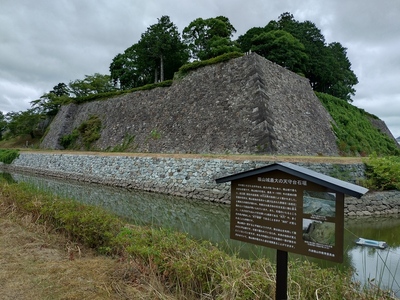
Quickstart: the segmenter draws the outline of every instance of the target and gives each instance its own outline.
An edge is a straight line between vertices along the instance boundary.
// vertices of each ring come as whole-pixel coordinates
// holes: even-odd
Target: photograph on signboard
[[[333,246],[335,245],[335,223],[315,220],[311,219],[303,218],[303,241],[326,245]]]
[[[319,216],[324,217],[335,217],[336,211],[336,193],[321,192],[309,191],[304,191],[303,196],[303,214]]]

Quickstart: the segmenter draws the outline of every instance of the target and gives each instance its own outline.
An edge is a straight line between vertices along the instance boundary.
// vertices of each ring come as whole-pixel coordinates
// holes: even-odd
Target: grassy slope
[[[370,114],[363,110],[358,108],[343,100],[323,93],[315,93],[333,118],[334,122],[333,126],[337,139],[338,145],[342,155],[357,156],[357,155],[366,156],[375,152],[379,155],[400,155],[400,149],[394,140],[386,134],[382,132],[371,123],[371,119],[378,119],[378,117]]]

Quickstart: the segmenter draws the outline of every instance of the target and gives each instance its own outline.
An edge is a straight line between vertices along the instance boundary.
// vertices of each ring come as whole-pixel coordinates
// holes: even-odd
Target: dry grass
[[[149,272],[132,260],[117,259],[96,255],[92,250],[70,241],[63,236],[52,232],[48,227],[35,223],[30,216],[19,217],[10,207],[6,208],[0,201],[0,298],[6,300],[11,299],[28,300],[35,299],[174,299],[165,292],[159,280]]]
[[[19,150],[25,153],[42,153],[65,154],[83,155],[106,156],[115,156],[150,157],[163,158],[161,157],[172,158],[190,158],[194,159],[198,158],[205,159],[224,159],[238,161],[244,161],[248,160],[253,161],[278,162],[287,162],[320,163],[347,164],[362,163],[363,157],[344,157],[322,156],[295,156],[273,155],[256,155],[236,154],[238,155],[230,154],[184,154],[162,153],[144,153],[122,152],[108,152],[84,151],[62,150],[47,150],[37,149],[19,148]]]

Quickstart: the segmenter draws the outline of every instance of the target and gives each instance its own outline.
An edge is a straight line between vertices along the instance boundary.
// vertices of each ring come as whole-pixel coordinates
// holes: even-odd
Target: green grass
[[[392,156],[378,157],[375,153],[367,159],[364,162],[366,166],[366,174],[367,180],[363,183],[370,188],[376,190],[400,190],[400,156]]]
[[[175,79],[184,77],[185,75],[191,71],[210,65],[218,64],[219,63],[243,56],[245,54],[238,52],[230,52],[207,60],[199,61],[195,61],[184,65],[180,67],[178,71],[175,75]]]
[[[173,81],[171,80],[165,80],[165,81],[157,83],[151,84],[146,84],[146,85],[131,89],[125,90],[121,90],[109,92],[104,93],[94,94],[88,96],[73,98],[70,99],[70,102],[78,104],[94,101],[101,100],[107,100],[110,98],[121,95],[139,91],[149,90],[162,87],[167,87],[171,86]]]
[[[334,120],[333,126],[337,139],[338,146],[342,155],[356,155],[367,156],[375,152],[379,155],[400,155],[400,150],[396,142],[386,134],[382,132],[371,123],[371,119],[377,119],[379,118],[362,110],[352,105],[346,101],[327,94],[319,93],[315,93]]]
[[[18,150],[10,149],[0,149],[0,162],[4,163],[5,164],[11,164],[14,160],[14,159],[18,158],[19,154]]]
[[[144,226],[127,225],[119,218],[97,207],[85,205],[42,192],[27,184],[8,183],[0,180],[0,201],[20,214],[32,216],[35,222],[51,225],[56,230],[99,251],[97,252],[135,260],[159,276],[170,291],[175,294],[184,295],[184,299],[200,299],[202,294],[203,299],[273,299],[275,294],[275,265],[266,259],[246,260],[225,253],[207,241],[197,241],[190,238],[185,234],[163,229],[156,229]],[[390,299],[386,292],[379,290],[365,290],[351,281],[352,275],[350,271],[341,271],[331,268],[322,269],[311,263],[297,260],[290,260],[289,267],[288,294],[290,299],[360,299]]]

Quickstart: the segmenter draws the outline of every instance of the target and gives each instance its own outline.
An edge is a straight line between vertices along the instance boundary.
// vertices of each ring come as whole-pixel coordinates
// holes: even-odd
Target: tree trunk
[[[160,81],[163,82],[164,80],[164,70],[163,59],[163,55],[160,55]]]
[[[155,71],[154,76],[154,83],[157,83],[158,81],[158,71],[156,66],[155,68],[155,69],[154,73]]]

